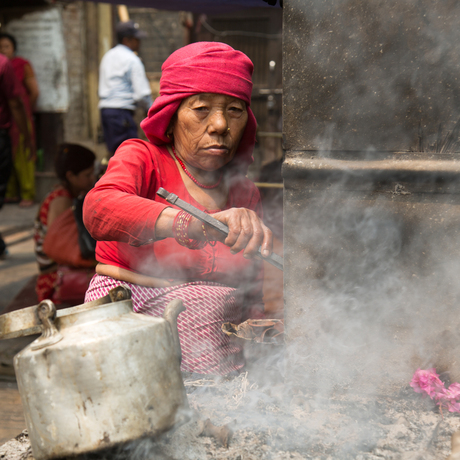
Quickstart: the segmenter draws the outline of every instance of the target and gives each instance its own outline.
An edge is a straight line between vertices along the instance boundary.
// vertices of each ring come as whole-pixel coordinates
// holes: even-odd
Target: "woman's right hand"
[[[272,253],[273,241],[273,236],[271,231],[263,222],[255,212],[246,208],[230,208],[230,209],[212,214],[212,217],[227,225],[229,229],[229,233],[227,237],[220,232],[206,225],[206,230],[209,235],[211,240],[221,241],[230,248],[231,252],[235,254],[243,250],[244,258],[251,258],[255,256],[260,246],[262,256],[267,257]]]
[[[230,208],[230,209],[211,214],[211,216],[228,226],[229,230],[228,236],[223,235],[222,233],[205,224],[204,224],[209,241],[219,241],[230,247],[231,252],[235,254],[244,249],[244,258],[251,258],[256,255],[260,246],[262,256],[267,257],[272,253],[273,241],[273,236],[271,231],[263,222],[255,212],[246,208]],[[179,211],[176,209],[169,207],[164,209],[156,221],[155,230],[155,234],[158,239],[170,237],[174,237],[172,229],[175,218]],[[195,218],[192,218],[189,229],[189,238],[200,240],[206,239],[202,228],[202,222]]]

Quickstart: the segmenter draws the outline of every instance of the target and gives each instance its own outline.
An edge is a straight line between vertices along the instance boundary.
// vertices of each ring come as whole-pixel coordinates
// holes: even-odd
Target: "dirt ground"
[[[27,283],[31,277],[38,273],[31,230],[26,230],[22,231],[18,231],[10,235],[3,235],[7,244],[11,244],[8,248],[9,256],[0,259],[0,314],[3,314],[15,297]],[[23,308],[29,306],[28,299],[24,301]],[[0,220],[2,217],[3,209],[0,214]]]
[[[445,459],[451,453],[451,435],[460,428],[460,415],[452,413],[441,414],[431,400],[423,398],[408,386],[390,389],[386,394],[364,395],[347,393],[346,389],[327,398],[289,385],[279,361],[269,354],[236,378],[212,378],[192,375],[184,378],[190,409],[190,421],[159,439],[143,439],[110,451],[95,453],[78,458],[78,460],[194,460],[208,459],[229,460],[266,460],[309,459],[322,460],[345,459],[368,460],[386,459],[393,460],[424,460]],[[27,435],[23,434],[0,447],[0,459],[17,460],[33,460]],[[202,421],[208,419],[216,426],[226,425],[233,433],[227,447],[213,437],[199,435],[203,428]]]
[[[0,445],[6,442],[25,429],[26,426],[19,394],[16,383],[13,377],[1,376],[0,381]]]

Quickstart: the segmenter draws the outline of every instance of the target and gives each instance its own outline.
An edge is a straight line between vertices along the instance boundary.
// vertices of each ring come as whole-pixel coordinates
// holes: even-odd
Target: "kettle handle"
[[[42,322],[38,316],[37,311],[41,304],[40,304],[0,315],[0,340],[5,339],[9,339],[42,333]],[[55,316],[58,317],[65,315],[75,308],[91,308],[96,306],[119,301],[126,300],[131,298],[131,294],[130,290],[122,286],[117,286],[110,291],[106,296],[84,304],[80,306],[70,308],[58,311]]]
[[[31,348],[33,350],[38,350],[55,344],[61,341],[63,337],[56,327],[53,320],[56,318],[56,309],[54,303],[50,300],[42,300],[37,308],[36,314],[42,326],[42,335],[32,343]]]
[[[174,299],[167,305],[165,309],[163,314],[163,318],[169,323],[171,330],[173,339],[173,343],[180,363],[182,357],[178,331],[177,326],[177,318],[180,313],[186,310],[181,299]]]

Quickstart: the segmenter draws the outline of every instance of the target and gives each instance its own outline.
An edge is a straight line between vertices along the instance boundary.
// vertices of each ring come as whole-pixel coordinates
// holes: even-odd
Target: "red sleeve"
[[[169,206],[154,201],[156,191],[158,187],[158,175],[159,171],[157,157],[154,151],[155,147],[150,145],[143,141],[134,139],[125,142],[121,145],[114,156],[110,159],[107,171],[85,198],[83,213],[84,223],[93,238],[100,241],[115,241],[127,243],[133,246],[138,246],[155,240],[155,224],[161,212]]]

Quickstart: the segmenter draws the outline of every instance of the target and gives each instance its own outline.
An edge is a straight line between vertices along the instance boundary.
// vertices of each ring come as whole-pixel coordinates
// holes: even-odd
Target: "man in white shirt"
[[[152,103],[151,91],[144,67],[140,59],[135,53],[139,50],[141,38],[145,37],[145,33],[139,31],[138,24],[131,21],[118,23],[116,30],[118,44],[104,55],[100,65],[99,80],[99,106],[104,136],[110,156],[114,154],[119,145],[124,141],[131,138],[137,138],[137,126],[133,117],[136,106],[140,106],[147,112]]]

